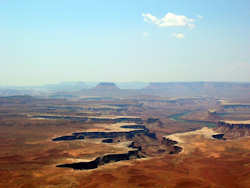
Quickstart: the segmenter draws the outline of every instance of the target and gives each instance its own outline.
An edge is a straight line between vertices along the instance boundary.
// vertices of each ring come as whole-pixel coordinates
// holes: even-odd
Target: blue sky
[[[110,0],[94,0],[90,1],[76,0],[10,0],[12,1],[0,1],[0,85],[39,85],[64,81],[111,81],[118,82],[137,81],[154,82],[177,81],[250,81],[250,0],[245,0],[238,1],[234,0],[181,0],[128,0],[124,1]]]

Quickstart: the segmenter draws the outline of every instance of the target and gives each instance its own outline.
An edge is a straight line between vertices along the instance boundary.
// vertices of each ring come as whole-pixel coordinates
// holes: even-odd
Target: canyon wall
[[[219,121],[217,126],[216,131],[220,132],[225,134],[225,137],[234,138],[245,136],[250,136],[250,120],[249,123],[246,121],[245,122],[241,121],[237,122],[235,121],[229,122],[231,121]]]

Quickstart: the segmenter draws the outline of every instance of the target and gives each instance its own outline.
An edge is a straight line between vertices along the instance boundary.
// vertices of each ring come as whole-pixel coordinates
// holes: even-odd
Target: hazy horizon
[[[249,46],[250,42],[249,1],[245,0],[239,2],[231,0],[213,1],[200,1],[196,0],[184,1],[156,0],[135,1],[131,0],[125,1],[117,1],[113,0],[103,1],[57,0],[51,1],[47,0],[39,1],[1,1],[0,14],[1,24],[0,37],[1,41],[0,46],[1,53],[0,57],[1,73],[0,86],[33,86],[58,83],[68,81],[99,82],[192,82],[206,81],[227,82],[250,82],[250,59]]]
[[[64,81],[60,82],[50,83],[31,85],[1,85],[0,83],[0,88],[24,88],[41,87],[58,86],[63,85],[78,84],[82,83],[83,84],[87,84],[84,86],[90,87],[88,88],[94,87],[99,84],[102,83],[113,83],[120,87],[120,86],[125,87],[130,87],[126,85],[132,84],[130,85],[133,86],[133,84],[138,85],[148,85],[152,83],[224,83],[243,84],[250,84],[250,81],[174,81],[156,82],[151,82],[135,81],[123,82],[119,82],[113,81],[115,82],[110,81],[106,82],[107,81]]]

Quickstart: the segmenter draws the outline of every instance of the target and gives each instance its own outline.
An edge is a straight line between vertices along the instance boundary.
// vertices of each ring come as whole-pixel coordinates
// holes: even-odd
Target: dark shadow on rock
[[[211,136],[214,138],[220,140],[227,140],[224,138],[224,134],[216,134]]]

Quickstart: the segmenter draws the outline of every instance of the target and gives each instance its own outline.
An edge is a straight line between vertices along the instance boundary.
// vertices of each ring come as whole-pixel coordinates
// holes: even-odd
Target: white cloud
[[[143,32],[143,37],[149,37],[151,35],[147,32]]]
[[[174,33],[172,36],[178,39],[183,39],[184,38],[184,34],[180,33]]]
[[[195,20],[182,15],[178,15],[171,13],[167,13],[164,17],[160,18],[158,18],[154,16],[149,13],[145,14],[143,13],[142,15],[144,19],[145,22],[152,23],[160,27],[172,27],[177,26],[193,28],[195,26],[194,23]]]
[[[203,19],[203,16],[199,15],[197,15],[198,20],[199,19]]]

